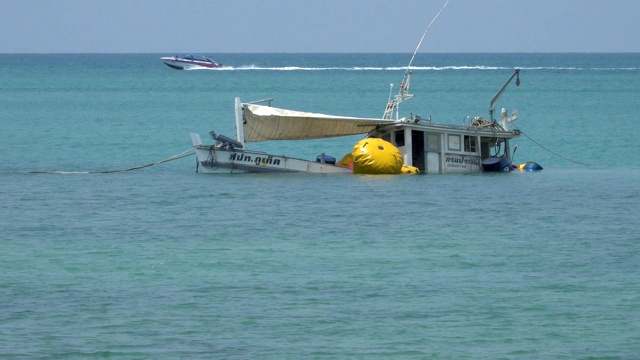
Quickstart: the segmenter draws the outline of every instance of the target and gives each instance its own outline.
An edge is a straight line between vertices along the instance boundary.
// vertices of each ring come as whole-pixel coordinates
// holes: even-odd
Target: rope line
[[[591,166],[593,165],[573,160],[563,156],[547,148],[534,140],[525,133],[521,131],[521,134],[528,138],[530,140],[537,145],[548,152],[556,156],[568,161],[578,164],[586,166]]]
[[[144,165],[137,166],[123,169],[112,170],[94,171],[37,171],[25,172],[31,174],[98,174],[121,173],[141,169],[176,160],[192,155],[196,152],[192,149],[187,150],[166,159]]]

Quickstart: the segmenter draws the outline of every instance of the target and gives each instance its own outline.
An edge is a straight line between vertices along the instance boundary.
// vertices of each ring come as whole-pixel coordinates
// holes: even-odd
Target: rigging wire
[[[429,30],[436,20],[444,10],[448,4],[450,0],[446,0],[442,7],[428,25],[421,38],[414,52],[406,69],[399,87],[398,96],[397,94],[393,100],[390,95],[393,91],[393,84],[391,84],[389,99],[383,115],[383,119],[391,119],[395,110],[397,119],[399,112],[399,104],[408,99],[414,97],[408,93],[409,89],[411,74],[411,66]]]
[[[427,27],[420,40],[407,67],[405,74],[406,75],[410,70],[410,68],[417,53],[422,43],[425,38],[427,33],[433,24],[447,6],[450,0],[446,0],[445,4],[443,6],[440,10],[432,20]]]
[[[123,169],[112,170],[94,171],[37,171],[25,172],[28,174],[99,174],[120,173],[132,171],[141,169],[157,165],[176,160],[189,156],[193,155],[195,153],[194,149],[189,149],[178,154],[172,156],[163,160],[147,164]]]

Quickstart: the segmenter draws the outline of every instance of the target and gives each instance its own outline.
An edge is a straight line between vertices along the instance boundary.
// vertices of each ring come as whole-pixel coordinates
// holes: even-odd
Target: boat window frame
[[[461,150],[461,135],[455,134],[448,134],[447,139],[447,147],[449,151],[456,151],[460,152]]]
[[[472,135],[464,135],[464,152],[471,153],[477,153],[478,148],[477,143],[477,137]]]
[[[426,132],[426,151],[432,151],[439,152],[440,150],[440,134],[436,133]],[[436,146],[431,146],[434,145]]]

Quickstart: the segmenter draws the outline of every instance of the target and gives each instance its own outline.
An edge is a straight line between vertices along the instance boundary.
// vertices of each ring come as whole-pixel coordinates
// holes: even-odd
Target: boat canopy
[[[254,104],[243,104],[244,142],[251,142],[274,140],[300,140],[336,137],[369,133],[379,125],[394,122],[391,120],[335,116],[323,114],[289,110]]]

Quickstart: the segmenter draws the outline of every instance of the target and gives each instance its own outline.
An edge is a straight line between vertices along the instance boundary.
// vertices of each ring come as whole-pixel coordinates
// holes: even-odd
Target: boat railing
[[[270,105],[271,107],[271,102],[274,101],[274,98],[266,98],[268,99],[263,99],[250,102],[244,103],[247,104],[254,104],[267,103],[269,107]]]

